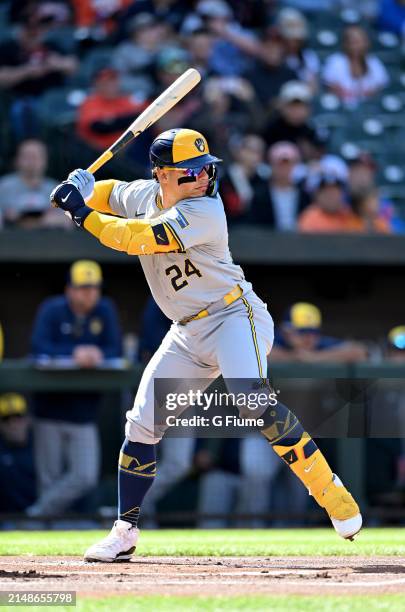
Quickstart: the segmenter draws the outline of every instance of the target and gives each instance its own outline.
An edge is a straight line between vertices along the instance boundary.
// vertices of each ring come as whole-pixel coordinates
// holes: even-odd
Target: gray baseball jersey
[[[159,205],[159,184],[154,180],[138,180],[133,182],[119,182],[114,186],[109,199],[109,205],[114,212],[125,218],[156,218],[169,227],[181,247],[181,252],[139,256],[147,281],[154,299],[167,317],[175,321],[195,314],[210,304],[220,299],[238,284],[245,293],[252,289],[251,284],[246,281],[241,267],[233,263],[228,244],[228,235],[226,219],[222,201],[219,195],[212,197],[199,197],[182,200],[169,209],[162,209]]]

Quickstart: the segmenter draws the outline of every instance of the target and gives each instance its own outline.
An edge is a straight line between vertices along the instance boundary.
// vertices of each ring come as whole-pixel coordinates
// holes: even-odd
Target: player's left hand
[[[56,207],[58,207],[72,214],[85,205],[84,199],[75,185],[67,181],[64,181],[53,190],[50,196],[51,204]]]

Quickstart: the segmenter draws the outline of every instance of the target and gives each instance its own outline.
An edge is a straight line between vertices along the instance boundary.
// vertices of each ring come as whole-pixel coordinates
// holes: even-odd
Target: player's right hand
[[[78,190],[86,202],[91,198],[94,190],[95,180],[93,174],[92,174],[86,170],[81,169],[77,169],[69,174],[68,178],[68,182],[73,184]]]

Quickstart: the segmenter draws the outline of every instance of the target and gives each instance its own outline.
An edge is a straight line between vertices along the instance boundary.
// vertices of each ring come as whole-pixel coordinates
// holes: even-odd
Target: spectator
[[[35,442],[39,498],[26,512],[31,516],[57,514],[71,508],[72,504],[91,491],[97,485],[100,459],[97,426],[97,414],[101,399],[101,393],[80,392],[60,393],[36,393],[34,402],[35,414]],[[32,354],[37,363],[43,366],[57,366],[61,363],[77,369],[97,368],[107,364],[113,367],[121,356],[121,335],[115,307],[109,299],[101,296],[102,273],[98,264],[92,261],[80,260],[71,265],[65,295],[49,298],[40,307],[34,325],[32,336]]]
[[[146,13],[141,13],[133,17],[128,26],[129,38],[123,42],[114,50],[112,58],[112,65],[119,71],[124,87],[129,92],[131,87],[138,94],[142,90],[148,94],[152,94],[153,82],[148,74],[152,70],[158,51],[167,43],[169,31],[166,25],[157,19],[153,15]]]
[[[323,73],[323,78],[326,85],[332,92],[336,94],[347,107],[355,107],[376,94],[388,84],[389,78],[387,71],[379,58],[369,53],[369,40],[366,31],[358,25],[351,25],[346,28],[343,35],[343,52],[334,53],[327,59]]]
[[[231,148],[232,160],[220,182],[220,192],[224,205],[228,221],[244,221],[250,209],[252,201],[257,191],[261,192],[267,188],[267,181],[268,167],[264,164],[265,143],[261,137],[253,134],[247,134]]]
[[[0,219],[2,215],[6,225],[27,228],[31,228],[58,225],[70,229],[70,224],[68,220],[49,207],[49,195],[56,185],[55,181],[45,175],[48,156],[46,146],[42,141],[31,139],[22,142],[18,148],[15,161],[15,171],[0,178]]]
[[[320,62],[316,52],[306,47],[308,35],[308,23],[304,16],[297,10],[290,8],[285,8],[280,11],[277,18],[277,24],[285,45],[286,51],[286,65],[296,73],[300,81],[307,83],[310,87],[314,94],[318,88],[318,77],[320,70]]]
[[[108,147],[117,139],[133,120],[145,107],[145,101],[137,101],[134,97],[124,94],[120,91],[119,74],[115,69],[107,67],[98,71],[93,79],[94,92],[88,96],[79,109],[76,128],[78,136],[90,146],[97,150],[103,150]]]
[[[258,57],[251,69],[244,75],[252,85],[260,102],[265,109],[271,109],[283,86],[288,82],[297,78],[297,73],[287,66],[285,60],[285,50],[284,43],[280,36],[270,31],[270,35],[266,35],[259,46],[258,51]],[[277,137],[275,141],[283,139],[290,139],[287,133],[279,137]]]
[[[382,233],[387,234],[391,233],[389,224],[385,218],[380,214],[379,199],[379,194],[377,188],[372,188],[360,191],[351,193],[351,203],[353,214],[350,225],[352,231],[367,233]]]
[[[352,214],[345,201],[345,186],[341,179],[334,174],[323,173],[317,177],[317,182],[314,186],[314,201],[301,214],[298,220],[298,227],[300,232],[317,233],[337,233],[350,231],[350,225],[352,218]]]
[[[283,321],[276,331],[271,357],[271,361],[296,361],[312,363],[323,362],[354,362],[366,359],[366,348],[358,342],[346,341],[330,337],[324,335],[322,329],[322,315],[318,307],[310,303],[298,302],[289,307],[284,316]]]
[[[202,29],[192,32],[185,40],[185,45],[190,57],[190,65],[198,70],[202,76],[203,79],[207,78],[213,74],[211,67],[211,58],[213,53],[214,39],[213,35],[206,29]]]
[[[261,183],[254,195],[249,216],[249,222],[266,225],[281,231],[292,231],[296,229],[297,217],[309,203],[307,195],[300,186],[294,182],[294,169],[300,160],[300,154],[297,146],[289,142],[280,141],[270,148],[268,156],[271,168],[271,173],[268,181]]]
[[[124,15],[123,20],[128,21],[128,19],[141,13],[147,13],[152,15],[160,21],[169,25],[176,31],[178,31],[185,17],[190,11],[190,4],[188,0],[135,0],[137,1],[132,3]]]
[[[124,14],[126,9],[132,4],[133,0],[111,0],[107,1],[81,0],[70,0],[73,6],[76,29],[76,38],[87,45],[108,40],[117,28],[119,17]]]
[[[228,3],[223,0],[200,0],[197,5],[195,13],[191,13],[185,20],[182,26],[182,33],[188,35],[202,28],[207,29],[214,38],[212,53],[210,59],[210,67],[213,73],[219,76],[240,76],[248,70],[251,64],[250,57],[258,54],[259,48],[256,40],[234,20],[233,12]]]
[[[39,10],[35,9],[30,15],[26,22],[17,27],[14,37],[0,44],[0,87],[11,94],[12,98],[11,111],[11,123],[14,135],[18,140],[39,135],[39,123],[37,115],[37,110],[41,94],[51,88],[63,85],[67,77],[72,75],[75,71],[77,66],[76,58],[72,55],[64,55],[62,50],[55,42],[46,42],[47,23],[42,20]]]
[[[348,179],[349,195],[378,188],[376,185],[376,177],[378,169],[377,164],[373,157],[367,151],[359,151],[354,158],[349,161],[349,175]],[[393,203],[382,196],[378,190],[379,212],[379,217],[386,221],[391,232],[396,233],[405,233],[405,222],[398,213]]]
[[[158,54],[156,62],[156,74],[157,78],[156,91],[155,96],[159,94],[170,85],[190,66],[188,53],[180,47],[169,47]],[[189,122],[189,118],[199,111],[202,105],[201,96],[201,91],[197,88],[192,91],[159,120],[159,122],[154,126],[153,130],[156,135],[161,132],[172,128],[173,125],[184,125]]]
[[[226,162],[230,161],[229,143],[240,138],[242,134],[258,127],[257,121],[258,107],[253,89],[247,80],[239,78],[223,79],[213,77],[205,82],[203,92],[203,108],[198,108],[189,121],[190,128],[199,131],[203,131],[210,143],[211,148],[216,151],[219,157]]]
[[[308,161],[312,157],[314,148],[318,149],[321,136],[310,122],[312,94],[308,84],[297,81],[289,81],[283,85],[280,91],[279,98],[278,109],[275,115],[268,123],[263,132],[263,136],[269,146],[281,141],[288,141],[297,145],[304,161]]]
[[[31,431],[31,421],[28,415],[26,399],[22,395],[15,393],[7,393],[0,396],[0,485],[1,489],[0,504],[0,512],[11,513],[23,511],[35,501],[36,490],[33,445]]]
[[[377,24],[379,29],[392,32],[403,38],[405,35],[405,0],[379,0],[379,8]]]
[[[343,184],[347,184],[349,175],[349,170],[347,164],[341,157],[327,153],[322,155],[318,158],[311,159],[305,166],[301,165],[295,174],[297,180],[302,180],[306,191],[307,191],[310,197],[312,197],[312,192],[319,182],[319,177],[325,174],[333,176],[340,180]]]

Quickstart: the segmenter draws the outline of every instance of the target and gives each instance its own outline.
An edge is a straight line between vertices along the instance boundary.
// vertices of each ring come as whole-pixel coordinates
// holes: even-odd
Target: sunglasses
[[[204,170],[207,174],[209,173],[211,164],[207,164],[193,168],[186,169],[180,168],[166,167],[163,169],[171,171],[176,170],[182,170],[184,176],[195,177],[197,177],[201,175]]]

